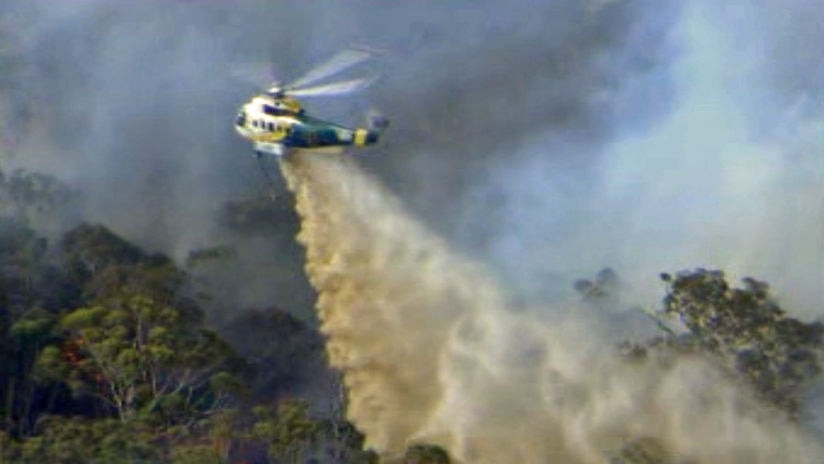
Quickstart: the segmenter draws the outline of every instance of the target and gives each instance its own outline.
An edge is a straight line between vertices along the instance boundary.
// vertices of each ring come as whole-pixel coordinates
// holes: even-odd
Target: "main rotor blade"
[[[288,88],[296,88],[305,86],[342,71],[366,60],[373,55],[363,50],[345,50],[335,55],[327,61],[317,66],[296,80],[289,84]]]
[[[286,91],[286,95],[298,97],[330,95],[339,95],[348,93],[363,89],[370,85],[375,79],[373,76],[366,78],[362,78],[312,87],[289,90]]]
[[[232,66],[229,72],[232,77],[237,80],[245,83],[256,88],[261,88],[275,81],[275,75],[273,67],[270,63],[262,62],[250,62],[246,63],[238,64]]]

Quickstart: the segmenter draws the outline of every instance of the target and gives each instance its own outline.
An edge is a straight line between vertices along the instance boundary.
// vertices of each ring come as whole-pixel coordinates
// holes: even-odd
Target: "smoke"
[[[232,77],[232,69],[250,61],[272,61],[269,50],[297,50],[286,46],[283,39],[269,38],[273,18],[256,18],[253,12],[265,2],[248,2],[240,9],[222,2],[197,3],[156,1],[113,2],[87,0],[63,4],[21,1],[4,2],[0,8],[4,37],[15,68],[2,69],[5,80],[2,92],[12,103],[4,114],[14,132],[14,146],[5,157],[3,169],[21,169],[52,174],[83,196],[75,211],[62,212],[70,217],[103,224],[142,247],[167,253],[182,262],[191,249],[232,244],[243,263],[233,266],[237,273],[230,306],[267,306],[273,303],[301,311],[313,297],[299,266],[299,253],[290,236],[295,223],[284,223],[267,241],[225,228],[218,220],[223,204],[262,195],[267,192],[247,145],[233,133],[232,120],[238,106],[257,89]],[[256,41],[243,36],[244,27],[253,29]],[[280,269],[279,278],[272,280],[271,271],[274,267]],[[293,9],[282,5],[277,11],[286,14]]]
[[[234,134],[230,125],[238,106],[260,89],[233,78],[233,70],[250,63],[273,63],[277,78],[290,79],[345,46],[366,45],[385,51],[378,64],[383,78],[367,93],[349,98],[305,102],[312,115],[352,125],[373,106],[391,118],[394,127],[384,146],[361,155],[414,212],[455,246],[476,250],[492,262],[500,261],[499,239],[510,232],[484,225],[483,217],[498,223],[509,204],[521,202],[507,192],[487,192],[485,185],[512,185],[498,171],[530,163],[535,154],[514,149],[530,138],[548,132],[571,147],[558,161],[590,178],[588,168],[599,155],[596,148],[619,128],[636,128],[668,108],[666,77],[655,86],[636,85],[630,94],[649,95],[643,111],[633,110],[633,122],[619,121],[618,114],[631,108],[630,99],[615,101],[630,76],[645,82],[667,60],[666,30],[678,15],[674,2],[635,0],[627,2],[533,1],[475,3],[463,0],[429,5],[396,5],[390,9],[377,1],[290,3],[251,0],[229,3],[217,0],[197,2],[84,0],[67,4],[33,0],[10,0],[0,5],[4,49],[15,64],[2,71],[3,124],[9,126],[14,146],[3,165],[53,174],[86,199],[68,216],[104,224],[134,242],[182,260],[190,249],[226,243],[239,248],[238,256],[271,257],[245,265],[235,293],[245,295],[240,303],[264,305],[274,300],[286,306],[301,306],[310,298],[294,250],[285,245],[249,240],[215,224],[215,214],[224,202],[263,194],[267,189],[251,159],[249,145]],[[498,209],[479,211],[472,204],[490,197],[501,198]],[[264,281],[275,267],[281,279]],[[283,224],[281,233],[290,231],[293,224]]]
[[[374,157],[373,166],[406,196],[418,192],[410,203],[417,211],[442,194],[460,194],[476,183],[483,170],[505,164],[493,158],[523,136],[549,128],[569,139],[604,139],[614,120],[602,116],[616,109],[590,96],[621,85],[621,75],[639,74],[659,61],[662,49],[641,44],[661,36],[673,14],[659,1],[653,15],[648,1],[614,2],[595,10],[580,1],[488,3],[483,9],[466,0],[429,6],[407,5],[387,9],[379,2],[361,0],[343,5],[333,2],[294,5],[259,1],[226,2],[107,1],[85,0],[67,6],[50,2],[13,0],[2,7],[6,36],[12,37],[21,68],[7,88],[12,95],[25,95],[38,129],[22,137],[14,164],[53,173],[88,192],[84,216],[109,224],[149,247],[172,250],[178,256],[194,245],[208,244],[215,232],[210,225],[213,206],[224,199],[250,193],[261,186],[247,153],[249,148],[232,132],[231,121],[239,105],[257,90],[233,79],[231,70],[250,62],[273,62],[279,79],[288,79],[344,46],[364,44],[385,50],[382,81],[368,95],[336,101],[307,101],[309,111],[331,120],[353,123],[373,104],[393,119],[393,157]]]
[[[392,448],[418,433],[439,437],[469,459],[480,422],[501,424],[494,436],[530,434],[508,411],[521,411],[535,426],[600,451],[611,447],[589,433],[622,414],[591,414],[607,422],[594,424],[572,413],[528,407],[539,395],[525,385],[547,385],[509,360],[532,353],[566,384],[595,409],[627,407],[634,415],[638,401],[620,396],[647,389],[664,396],[676,390],[648,385],[643,374],[635,384],[601,355],[589,332],[574,341],[564,330],[535,327],[504,310],[513,293],[538,316],[559,312],[572,281],[611,265],[634,292],[631,303],[653,304],[660,292],[651,284],[658,272],[698,266],[718,267],[770,281],[786,307],[810,317],[821,315],[819,288],[824,276],[824,68],[820,52],[824,9],[818,0],[725,3],[665,0],[486,0],[386,5],[374,0],[292,2],[202,0],[198,2],[81,0],[69,3],[15,0],[0,3],[3,63],[16,63],[0,71],[4,125],[14,131],[12,156],[4,156],[4,169],[21,167],[53,174],[85,195],[78,217],[105,224],[137,243],[181,257],[192,248],[228,241],[241,248],[236,292],[254,305],[307,301],[298,255],[285,242],[234,236],[214,224],[217,204],[266,192],[244,142],[231,133],[231,120],[238,106],[256,91],[230,77],[236,65],[269,60],[286,80],[347,45],[367,45],[384,50],[381,79],[367,94],[339,101],[306,101],[310,113],[349,125],[373,105],[394,121],[381,146],[353,156],[403,202],[403,207],[349,165],[307,160],[303,175],[320,177],[294,186],[314,195],[336,189],[333,198],[300,201],[314,234],[330,243],[313,242],[309,253],[339,253],[333,281],[349,292],[378,292],[347,310],[370,314],[353,320],[347,336],[376,340],[373,349],[351,363],[379,366],[397,387],[365,394],[353,413],[374,442]],[[659,375],[691,386],[697,378],[680,368]],[[600,382],[574,370],[576,365],[598,367]],[[748,418],[718,413],[707,424],[732,416],[744,431]],[[455,255],[469,255],[489,268],[482,272]],[[690,415],[667,403],[668,419]],[[639,418],[639,436],[657,423]],[[691,451],[672,437],[660,437],[676,449]],[[523,375],[524,383],[499,381],[509,375]],[[370,237],[377,248],[369,249],[357,233]],[[325,324],[349,318],[324,314]],[[320,221],[320,212],[337,221],[334,226]],[[581,350],[574,363],[561,358]],[[478,376],[445,375],[450,369]],[[320,307],[335,306],[323,294]],[[403,404],[415,393],[415,409]],[[414,362],[419,352],[433,362]],[[364,253],[373,261],[351,262]],[[349,214],[328,210],[334,203]],[[529,450],[542,445],[524,439]],[[588,453],[570,448],[569,457]]]
[[[506,140],[509,145],[484,154],[485,165],[465,167],[474,180],[445,193],[446,202],[427,197],[428,205],[412,209],[452,242],[492,264],[498,274],[508,279],[507,285],[532,302],[561,299],[571,280],[608,265],[614,268],[646,304],[653,304],[659,292],[651,277],[661,271],[700,266],[723,268],[735,276],[752,275],[772,283],[787,306],[812,318],[821,314],[818,284],[824,277],[824,130],[819,102],[824,90],[823,63],[813,44],[822,39],[820,30],[809,26],[822,16],[820,5],[801,1],[788,5],[747,3],[733,6],[694,1],[677,9],[662,4],[663,11],[636,2],[620,40],[593,55],[611,57],[607,69],[618,74],[617,84],[563,89],[579,99],[591,124],[578,120],[570,127],[544,119],[545,126]],[[447,216],[451,227],[430,218]],[[582,70],[582,74],[597,75],[601,68]],[[633,2],[617,2],[627,9]],[[615,9],[606,15],[615,21]],[[433,169],[438,181],[444,175]]]
[[[602,341],[611,337],[598,329],[600,320],[571,309],[559,287],[608,264],[639,291],[636,301],[654,302],[648,281],[661,270],[708,266],[767,279],[776,286],[783,302],[808,315],[820,315],[819,283],[824,277],[824,182],[821,159],[821,113],[808,103],[823,91],[819,81],[772,72],[769,66],[810,67],[817,76],[821,61],[795,52],[807,49],[778,24],[809,12],[802,1],[775,20],[773,7],[717,7],[701,1],[679,10],[663,4],[660,11],[640,2],[617,2],[605,5],[592,22],[557,34],[556,41],[571,48],[530,47],[511,73],[525,69],[509,93],[495,93],[495,72],[470,60],[460,85],[426,89],[427,80],[407,90],[429,96],[418,120],[401,113],[401,141],[410,128],[425,127],[429,139],[387,148],[390,186],[404,198],[404,206],[348,162],[305,156],[283,165],[304,220],[300,240],[307,246],[307,272],[320,293],[318,307],[333,364],[344,370],[351,397],[350,416],[376,447],[394,453],[414,439],[441,443],[466,462],[601,462],[627,440],[650,438],[681,458],[705,462],[814,462],[820,451],[798,428],[775,417],[709,367],[695,360],[664,368],[620,365]],[[605,42],[576,41],[594,23],[615,25]],[[548,63],[572,49],[581,50],[569,75]],[[506,303],[511,292],[524,294],[532,306],[527,313],[510,311]],[[489,263],[502,284],[460,256],[462,252]],[[440,241],[404,212],[407,208],[448,240]],[[511,53],[523,44],[517,38],[500,46]],[[755,31],[749,24],[770,24],[769,32]],[[489,53],[483,59],[492,62],[501,54]],[[817,33],[806,27],[807,40]]]
[[[284,4],[251,0],[238,2],[82,1],[64,5],[40,1],[13,0],[0,6],[5,55],[17,57],[16,68],[3,71],[4,101],[23,102],[31,115],[3,114],[4,123],[15,130],[15,156],[5,165],[48,172],[86,193],[81,218],[106,224],[142,245],[183,257],[189,249],[229,241],[249,249],[243,255],[279,254],[239,240],[213,224],[217,204],[266,191],[244,144],[230,129],[236,107],[257,90],[233,79],[231,70],[250,62],[273,62],[279,78],[288,79],[347,45],[368,45],[386,52],[381,59],[382,79],[366,94],[341,100],[306,101],[310,113],[352,125],[371,106],[390,116],[394,125],[383,146],[358,155],[422,221],[457,248],[470,252],[509,280],[506,287],[532,301],[561,298],[570,281],[610,265],[651,300],[650,275],[684,266],[717,266],[772,281],[786,299],[808,315],[816,314],[816,284],[824,278],[821,109],[824,67],[815,44],[821,43],[822,7],[814,0],[718,5],[710,2],[534,0],[472,2],[455,0],[426,6],[396,5],[390,9],[373,0]],[[279,288],[283,295],[301,278],[298,264],[291,258],[272,262],[293,276]],[[33,127],[22,133],[20,119],[31,119]],[[252,266],[250,282],[264,269]]]
[[[762,408],[748,393],[696,359],[668,366],[622,364],[601,341],[596,321],[568,314],[548,320],[508,310],[497,284],[476,264],[456,254],[413,219],[395,197],[346,158],[301,153],[282,163],[283,171],[296,197],[302,226],[298,239],[307,247],[306,271],[320,296],[317,305],[331,363],[342,370],[349,393],[348,417],[366,434],[369,444],[388,454],[401,452],[409,441],[420,440],[442,444],[463,462],[484,463],[517,462],[599,463],[629,440],[654,440],[676,457],[701,462],[814,462],[821,451],[800,430]]]
[[[740,275],[755,275],[776,285],[785,303],[810,315],[821,313],[817,287],[824,275],[824,170],[822,166],[822,116],[811,114],[805,100],[824,91],[824,80],[817,89],[799,89],[793,105],[780,104],[788,98],[786,91],[765,86],[763,67],[774,65],[764,54],[766,38],[747,33],[738,25],[747,20],[767,21],[767,12],[741,8],[719,12],[701,3],[685,10],[676,32],[683,45],[683,52],[671,69],[680,95],[673,111],[643,134],[616,139],[606,148],[597,194],[603,213],[596,227],[610,226],[613,232],[625,234],[626,245],[612,259],[616,266],[651,274],[662,262],[674,268],[695,266],[718,267]],[[591,237],[593,232],[585,229],[584,236]]]

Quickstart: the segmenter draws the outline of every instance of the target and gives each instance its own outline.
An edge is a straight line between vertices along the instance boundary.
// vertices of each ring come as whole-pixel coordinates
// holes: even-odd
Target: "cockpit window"
[[[242,111],[238,113],[235,123],[238,126],[244,126],[246,122],[246,115],[244,111]]]
[[[264,113],[268,115],[277,116],[278,116],[286,114],[288,112],[281,108],[277,108],[274,106],[266,104],[263,104],[262,107]]]

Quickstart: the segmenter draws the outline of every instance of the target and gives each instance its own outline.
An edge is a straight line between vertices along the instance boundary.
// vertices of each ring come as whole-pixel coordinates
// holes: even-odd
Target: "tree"
[[[56,178],[42,173],[24,171],[18,169],[9,174],[0,170],[0,214],[11,217],[28,224],[37,219],[53,218],[66,210],[68,205],[77,198],[77,193],[67,187]]]
[[[4,407],[3,425],[16,435],[25,436],[29,434],[41,409],[51,409],[60,387],[40,385],[32,374],[36,360],[41,350],[56,340],[53,329],[56,324],[55,318],[44,311],[34,308],[20,317],[4,330],[0,357],[3,363],[0,373],[6,382],[0,389],[7,401]]]
[[[283,232],[285,227],[289,236],[293,237],[299,227],[299,219],[292,206],[293,200],[290,194],[284,191],[284,195],[277,195],[274,200],[269,196],[261,196],[244,200],[227,202],[222,207],[218,215],[218,222],[227,229],[247,235],[277,235]]]
[[[198,320],[174,307],[161,303],[149,296],[133,293],[124,293],[106,299],[103,303],[74,310],[61,319],[60,324],[67,334],[70,350],[48,347],[40,358],[44,370],[61,373],[75,391],[93,394],[115,410],[122,421],[133,419],[139,411],[171,425],[184,423],[223,404],[227,394],[235,384],[231,372],[235,369],[232,351],[214,332],[201,327]]]
[[[125,462],[161,462],[166,450],[154,443],[154,437],[150,432],[137,424],[126,424],[110,419],[94,420],[78,417],[47,416],[38,422],[36,435],[20,443],[11,443],[9,450],[14,462],[29,464],[48,463],[75,464]]]
[[[206,328],[202,310],[184,294],[186,276],[164,255],[148,255],[100,226],[82,225],[65,235],[61,243],[65,264],[72,278],[82,290],[83,305],[63,315],[58,323],[66,341],[60,346],[50,346],[40,357],[41,372],[67,382],[76,393],[93,395],[109,406],[123,422],[138,418],[169,426],[189,425],[225,405],[230,393],[241,387],[236,375],[243,371],[243,363],[215,332]]]
[[[601,306],[611,303],[614,303],[617,298],[617,292],[619,285],[619,281],[616,273],[610,268],[604,268],[597,274],[595,279],[591,281],[587,279],[579,279],[575,281],[573,287],[581,296],[584,302],[591,303]]]
[[[446,450],[437,445],[425,444],[412,444],[407,449],[404,455],[403,464],[449,464],[451,461]]]
[[[353,424],[345,419],[345,415],[348,404],[348,392],[344,384],[341,372],[335,372],[330,380],[336,392],[337,400],[332,402],[331,406],[330,417],[324,421],[323,430],[323,435],[325,454],[330,462],[343,462],[355,464],[373,464],[378,462],[379,456],[374,450],[365,449],[365,435],[358,430]]]
[[[824,347],[824,325],[819,322],[806,323],[789,316],[771,296],[767,283],[751,278],[743,278],[743,288],[733,288],[727,282],[723,271],[697,269],[678,273],[674,276],[665,273],[660,276],[667,286],[661,310],[650,314],[663,332],[662,336],[641,343],[625,342],[620,345],[621,352],[629,359],[643,360],[652,353],[659,357],[676,357],[682,354],[706,356],[726,369],[731,376],[748,384],[768,402],[781,408],[793,418],[799,413],[799,401],[804,389],[821,372],[821,358]],[[605,269],[599,273],[595,281],[579,280],[574,285],[586,301],[600,302],[611,297],[616,287],[617,278],[611,270]],[[686,328],[686,333],[676,333],[665,321],[676,317]]]
[[[44,282],[47,273],[51,270],[46,258],[48,244],[46,240],[36,235],[32,229],[17,220],[0,218],[0,303],[11,316],[22,314],[30,307],[44,305],[48,298],[43,292],[39,292],[37,287]]]
[[[57,323],[56,311],[62,301],[71,301],[71,291],[67,292],[60,275],[50,263],[48,257],[47,242],[18,221],[0,219],[0,397],[4,399],[0,407],[0,427],[15,437],[30,435],[39,413],[44,410],[53,410],[57,405],[66,403],[57,399],[65,399],[59,386],[41,384],[32,375],[33,367],[41,349],[60,340],[54,329]]]
[[[668,292],[663,302],[663,314],[678,316],[689,331],[690,340],[702,351],[717,359],[739,378],[743,378],[767,401],[782,408],[793,418],[799,413],[799,402],[803,389],[821,372],[821,356],[824,345],[824,326],[819,322],[805,323],[789,316],[771,297],[766,283],[750,278],[743,279],[744,288],[731,288],[721,271],[698,270],[680,273],[673,277],[664,273],[662,280],[667,284]]]
[[[293,400],[280,403],[276,409],[264,406],[254,407],[253,412],[257,420],[252,428],[252,436],[268,444],[270,459],[275,462],[302,462],[305,454],[320,436],[323,430],[321,423],[309,417],[307,403]]]
[[[319,331],[287,312],[276,308],[267,308],[258,310],[246,310],[239,313],[233,320],[222,327],[221,332],[225,338],[244,358],[248,359],[256,375],[250,386],[255,402],[267,402],[297,395],[309,385],[336,381],[337,375],[329,368],[325,353],[323,336]]]
[[[167,462],[171,463],[226,462],[235,459],[266,459],[295,463],[302,457],[326,462],[331,455],[339,462],[376,463],[377,454],[363,449],[364,435],[343,418],[343,409],[314,417],[305,401],[281,401],[284,396],[298,394],[306,384],[333,376],[325,361],[322,335],[282,310],[250,311],[228,328],[240,350],[258,362],[257,402],[248,395],[249,368],[204,321],[204,312],[191,295],[191,277],[164,255],[147,253],[100,226],[84,224],[64,234],[55,248],[17,221],[5,227],[0,223],[0,390],[7,402],[0,405],[0,462]],[[191,265],[225,259],[231,250],[216,248],[193,254]],[[276,408],[261,405],[248,415],[251,404],[279,404]]]
[[[350,464],[376,464],[380,458],[374,450],[364,448],[365,442],[365,437],[351,422],[340,419],[333,418],[322,422],[323,429],[322,438],[326,452],[324,454],[328,457],[330,462],[344,462]]]
[[[618,454],[610,458],[609,464],[669,464],[674,462],[657,440],[650,438],[641,438],[629,442],[624,445]]]
[[[819,322],[805,323],[789,316],[771,296],[766,283],[750,278],[743,279],[743,288],[733,288],[727,282],[723,271],[698,269],[675,274],[662,274],[661,278],[667,287],[660,311],[652,313],[663,335],[641,342],[624,342],[619,347],[624,359],[631,362],[648,362],[674,363],[683,356],[701,356],[713,362],[728,373],[729,377],[756,392],[766,403],[778,407],[792,419],[797,419],[800,413],[800,401],[804,390],[821,371],[821,358],[824,345],[824,326]],[[651,438],[642,437],[628,441],[609,461],[616,464],[664,464],[676,461],[659,442]],[[594,282],[580,280],[575,286],[587,301],[601,301],[617,278],[602,278],[603,272]],[[675,317],[686,327],[686,332],[673,331],[667,321]]]

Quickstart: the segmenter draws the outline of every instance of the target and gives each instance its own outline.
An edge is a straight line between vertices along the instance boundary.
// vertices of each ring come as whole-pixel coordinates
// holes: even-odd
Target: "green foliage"
[[[154,435],[135,424],[126,424],[113,420],[91,420],[75,417],[46,416],[38,423],[36,436],[12,445],[13,462],[30,463],[58,462],[68,464],[127,462],[160,462],[163,450],[152,443]]]
[[[110,265],[133,265],[145,260],[145,256],[140,249],[119,237],[103,226],[83,224],[64,234],[61,244],[67,265],[80,266],[91,272],[98,270]]]
[[[619,285],[617,274],[610,268],[603,268],[596,276],[595,280],[582,279],[576,280],[573,285],[576,291],[580,294],[584,301],[589,303],[604,304],[614,301],[617,297],[617,292]]]
[[[33,344],[43,343],[51,337],[53,327],[55,326],[56,321],[53,315],[39,309],[33,309],[23,315],[9,327],[8,335],[17,338],[24,343],[35,343]]]
[[[805,323],[788,316],[770,296],[768,284],[749,278],[743,279],[744,288],[730,288],[722,271],[698,270],[681,273],[674,277],[667,275],[661,277],[669,285],[663,308],[665,314],[678,316],[687,328],[694,343],[703,351],[721,360],[731,371],[754,387],[764,398],[794,416],[798,413],[799,401],[802,391],[821,370],[821,355],[824,344],[824,327],[820,322]]]
[[[290,224],[290,231],[296,233],[299,221],[292,204],[293,200],[289,194],[275,196],[274,200],[269,196],[262,196],[241,201],[227,202],[220,211],[218,220],[222,226],[228,229],[249,235],[267,235],[279,233],[284,230],[284,224]],[[290,232],[290,237],[295,235]]]
[[[210,263],[219,262],[223,262],[236,257],[236,250],[230,246],[213,246],[215,247],[204,248],[190,251],[187,256],[185,263],[186,268],[193,268]]]
[[[169,460],[169,464],[221,464],[225,462],[215,450],[213,445],[209,443],[200,443],[198,444],[193,444],[179,445],[173,448]]]
[[[10,313],[12,319],[25,311],[30,307],[39,305],[46,296],[39,293],[36,288],[49,269],[45,259],[47,244],[46,240],[36,236],[33,231],[19,221],[0,218],[0,304],[4,305]]]
[[[609,462],[611,464],[669,464],[675,462],[657,440],[650,438],[641,438],[629,442],[624,445],[618,454],[612,457]]]
[[[231,323],[224,326],[223,335],[241,355],[250,360],[256,375],[251,385],[252,394],[256,401],[262,402],[275,397],[290,395],[295,386],[308,383],[333,382],[334,374],[329,370],[326,357],[323,337],[318,331],[285,311],[274,308],[241,312]]]
[[[364,449],[365,440],[365,436],[349,422],[341,419],[324,420],[321,424],[322,430],[322,439],[325,443],[325,454],[330,462],[340,462],[352,464],[376,464],[379,459],[379,455],[373,450]]]
[[[0,426],[13,436],[26,435],[30,433],[39,410],[49,405],[57,393],[51,386],[39,384],[33,376],[33,366],[40,350],[59,340],[55,329],[57,318],[54,313],[55,300],[61,296],[59,288],[61,281],[48,262],[46,241],[36,236],[32,230],[17,221],[6,219],[0,221],[0,395],[4,400],[0,407]]]
[[[14,328],[28,331],[56,326],[60,339],[37,354],[37,373],[40,379],[67,384],[78,398],[95,397],[116,412],[122,421],[139,418],[170,426],[190,422],[224,405],[230,393],[240,389],[240,382],[233,377],[243,365],[225,342],[215,332],[204,328],[201,309],[182,295],[186,276],[167,258],[161,255],[148,255],[100,226],[83,225],[64,235],[61,245],[62,259],[82,303],[58,318],[53,314],[44,320],[23,319]]]
[[[41,364],[60,374],[69,373],[67,380],[75,390],[96,395],[116,410],[121,420],[131,420],[140,412],[169,424],[184,422],[188,415],[209,410],[220,402],[221,398],[234,384],[231,380],[233,354],[227,345],[213,332],[200,327],[199,318],[144,295],[126,293],[119,295],[109,295],[101,305],[77,309],[65,315],[59,323],[78,350],[76,359],[65,359],[66,367],[58,370],[53,368],[55,361],[54,349],[41,355]]]
[[[267,443],[269,450],[269,458],[277,462],[282,459],[288,462],[301,462],[305,451],[319,438],[323,430],[320,422],[310,418],[308,414],[308,405],[302,401],[285,401],[278,405],[277,409],[261,406],[256,407],[253,411],[256,421],[252,428],[252,435],[257,439]]]
[[[27,223],[36,217],[59,212],[76,199],[77,194],[55,178],[46,174],[16,170],[9,175],[0,170],[0,215],[9,216]]]
[[[266,447],[272,461],[289,462],[320,458],[324,462],[377,463],[377,454],[363,450],[364,436],[338,414],[332,419],[310,417],[306,402],[286,401],[276,408],[259,407],[249,415],[247,366],[218,334],[205,325],[203,310],[186,294],[191,287],[189,277],[164,255],[149,255],[103,227],[85,224],[66,233],[54,248],[18,221],[0,222],[0,394],[6,401],[0,405],[0,462],[100,462],[166,462],[170,463],[229,462],[235,453],[255,455]],[[282,311],[254,312],[233,329],[238,335],[234,341],[259,363],[259,400],[268,402],[303,380],[317,381],[317,374],[329,374],[323,355],[323,341],[317,332]],[[217,249],[194,255],[198,262],[222,260],[224,250]]]
[[[797,418],[800,412],[800,399],[804,390],[821,371],[821,358],[824,345],[824,327],[820,322],[805,323],[789,316],[770,295],[768,284],[749,278],[743,279],[743,288],[731,288],[722,272],[697,269],[672,275],[661,274],[667,290],[661,310],[650,314],[663,332],[661,336],[642,342],[625,342],[618,346],[623,358],[631,362],[654,362],[669,366],[683,356],[700,356],[709,359],[726,371],[729,376],[750,388],[769,404],[777,406],[791,418]],[[660,443],[650,437],[628,441],[617,454],[609,458],[615,464],[663,464],[675,462]],[[579,280],[575,287],[587,301],[601,302],[610,297],[617,280],[613,274],[605,274],[604,270],[595,281]],[[688,331],[678,334],[666,322],[676,317]]]
[[[0,429],[0,462],[5,463],[17,462],[19,459],[20,450],[19,443],[12,439],[4,430]]]
[[[451,461],[446,450],[439,446],[428,444],[412,444],[407,449],[404,455],[403,464],[449,464]]]
[[[19,221],[13,219],[0,217],[0,257],[6,265],[21,265],[34,263],[40,260],[46,247],[45,240],[36,236],[33,230]]]

